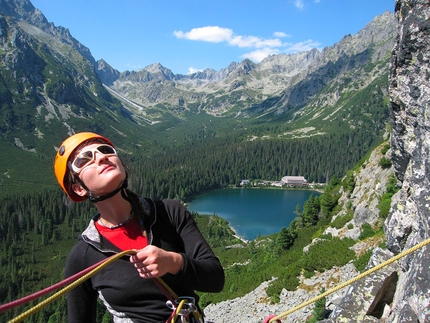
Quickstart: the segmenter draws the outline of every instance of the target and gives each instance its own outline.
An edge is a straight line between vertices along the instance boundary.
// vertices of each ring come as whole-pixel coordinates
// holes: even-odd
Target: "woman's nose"
[[[100,152],[96,151],[94,153],[94,159],[96,163],[99,163],[107,158],[107,156]]]

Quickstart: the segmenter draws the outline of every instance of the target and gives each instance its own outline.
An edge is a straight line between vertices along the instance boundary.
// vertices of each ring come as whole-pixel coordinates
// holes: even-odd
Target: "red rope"
[[[270,315],[264,319],[263,323],[270,323],[270,320],[275,317],[276,317],[276,316],[272,314],[273,315]],[[281,323],[281,322],[280,320],[276,320],[276,323]]]
[[[67,285],[83,276],[109,259],[108,257],[107,259],[103,260],[96,264],[89,267],[78,273],[71,276],[66,279],[35,293],[14,301],[1,305],[0,306],[0,313],[7,311],[11,309],[25,304],[31,301],[51,292],[57,289]]]
[[[98,267],[111,258],[116,256],[113,255],[81,271],[57,283],[42,290],[22,298],[0,306],[0,313],[7,311],[14,308],[25,304],[40,297],[64,286],[68,285],[78,279],[90,272],[94,269]],[[154,282],[168,299],[174,304],[177,303],[175,299],[157,278],[152,278]],[[171,317],[175,316],[175,310],[173,312]]]
[[[173,304],[175,304],[176,301],[170,293],[164,287],[157,279],[153,278],[154,283],[156,284],[163,293],[172,303]]]

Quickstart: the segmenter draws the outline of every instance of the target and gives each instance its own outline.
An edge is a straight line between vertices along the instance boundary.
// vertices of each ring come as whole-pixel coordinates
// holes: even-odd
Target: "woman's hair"
[[[130,189],[126,188],[125,190],[125,194],[122,194],[124,198],[129,201],[132,207],[132,211],[133,215],[143,223],[144,223],[146,218],[148,215],[145,211],[142,205],[142,202],[139,196],[135,193],[130,190]]]

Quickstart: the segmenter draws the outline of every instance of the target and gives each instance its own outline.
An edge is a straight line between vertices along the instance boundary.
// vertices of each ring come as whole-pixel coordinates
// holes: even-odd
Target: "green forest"
[[[177,148],[148,155],[133,155],[131,160],[125,160],[125,164],[132,164],[130,174],[136,191],[143,196],[147,196],[159,198],[173,198],[185,201],[205,191],[237,185],[244,179],[280,180],[284,176],[305,176],[308,182],[325,183],[334,175],[341,177],[374,145],[378,143],[379,138],[369,138],[365,131],[358,131],[353,134],[344,134],[340,133],[303,139],[287,140],[270,139],[251,141],[241,141],[227,138],[195,143],[192,149]]]

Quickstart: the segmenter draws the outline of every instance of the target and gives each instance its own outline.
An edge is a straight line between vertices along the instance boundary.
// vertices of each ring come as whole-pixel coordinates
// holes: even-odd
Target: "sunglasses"
[[[90,164],[95,160],[95,152],[100,153],[106,156],[117,156],[117,152],[112,146],[105,144],[101,144],[89,150],[81,151],[76,157],[69,165],[73,171],[73,172],[77,174],[81,172],[83,168],[84,168]]]

